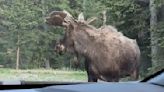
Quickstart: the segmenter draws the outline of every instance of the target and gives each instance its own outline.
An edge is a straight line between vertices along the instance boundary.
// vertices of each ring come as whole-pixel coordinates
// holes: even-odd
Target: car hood
[[[79,84],[75,85],[59,86],[53,86],[42,89],[39,91],[46,92],[52,92],[52,90],[55,91],[56,89],[56,92],[110,92],[108,91],[113,92],[164,92],[164,88],[160,86],[155,85],[146,83],[92,83],[90,84]]]
[[[81,84],[69,85],[65,85],[51,86],[43,88],[35,89],[25,89],[23,90],[24,89],[18,90],[5,90],[1,92],[164,92],[164,87],[160,86],[147,83],[111,83],[113,82],[108,83],[104,82],[105,83],[91,83]]]

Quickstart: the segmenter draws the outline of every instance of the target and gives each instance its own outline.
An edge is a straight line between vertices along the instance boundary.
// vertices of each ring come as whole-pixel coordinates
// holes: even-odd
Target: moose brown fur
[[[106,81],[119,81],[119,78],[129,75],[134,79],[138,79],[139,73],[139,67],[140,51],[136,41],[125,36],[121,33],[111,26],[106,26],[103,28],[96,29],[96,28],[87,24],[79,22],[71,17],[67,16],[63,18],[62,16],[60,17],[60,15],[61,14],[65,15],[66,13],[61,11],[59,14],[57,13],[49,15],[51,16],[47,19],[47,23],[56,26],[61,26],[66,27],[66,31],[65,34],[66,40],[67,40],[65,45],[67,49],[71,52],[74,52],[85,57],[86,59],[86,67],[89,69],[86,71],[90,72],[91,75],[88,76],[89,80],[87,81],[92,81],[96,82],[98,78],[99,79]],[[53,19],[53,15],[61,18]],[[61,24],[56,22],[60,20]],[[57,24],[59,25],[54,25]]]

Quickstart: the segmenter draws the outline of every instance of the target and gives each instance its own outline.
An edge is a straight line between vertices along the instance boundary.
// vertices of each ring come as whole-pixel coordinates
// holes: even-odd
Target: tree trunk
[[[50,64],[49,60],[45,60],[45,67],[46,69],[50,69]]]
[[[42,6],[42,15],[44,20],[46,13],[45,11],[47,10],[47,9],[44,4],[45,4],[45,0],[41,0]],[[50,68],[50,63],[48,59],[43,60],[45,61],[45,68],[48,69]],[[46,23],[44,23],[43,26],[44,30],[47,31],[48,29]]]
[[[151,54],[153,66],[157,60],[156,58],[157,52],[157,48],[158,50],[157,46],[157,42],[156,31],[155,33],[156,29],[157,28],[155,28],[157,24],[157,12],[155,2],[155,0],[150,0],[150,5],[149,3],[150,11],[150,16],[151,14],[150,21],[150,26],[151,36],[150,34],[151,38]]]
[[[151,54],[152,60],[153,70],[156,71],[162,68],[164,64],[163,65],[164,59],[164,50],[161,46],[157,45],[159,44],[158,41],[159,37],[160,39],[160,35],[157,31],[157,22],[158,24],[157,17],[157,10],[155,2],[155,0],[150,0],[150,5],[149,3],[150,11],[150,16],[151,14],[150,23],[151,37]]]
[[[158,61],[156,62],[156,66],[158,70],[164,68],[164,47],[163,47],[159,45],[157,50],[157,54],[158,58],[157,57]],[[161,26],[160,23],[163,22],[164,22],[164,5],[160,7],[158,11],[159,11],[157,17],[158,15],[157,20],[158,25],[156,26]],[[163,32],[163,27],[161,28],[162,27],[158,27],[157,29],[158,31],[158,35],[157,33],[158,39],[160,38],[161,40],[164,36],[160,34],[164,33]],[[160,44],[159,42],[158,44]]]
[[[17,51],[16,62],[16,70],[20,69],[19,68],[19,64],[20,54],[20,49],[19,45],[20,41],[19,42],[20,38],[19,40],[19,33],[18,35],[17,47]]]

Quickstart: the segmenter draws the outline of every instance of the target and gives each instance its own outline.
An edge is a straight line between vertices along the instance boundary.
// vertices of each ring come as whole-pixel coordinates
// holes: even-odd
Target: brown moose
[[[97,29],[94,27],[86,23],[75,20],[68,12],[58,11],[54,11],[54,12],[50,14],[50,16],[46,18],[46,23],[50,25],[58,26],[62,26],[66,28],[65,35],[65,40],[64,45],[66,49],[70,52],[77,53],[77,55],[81,55],[85,57],[85,61],[87,69],[87,74],[89,71],[88,80],[89,82],[94,81],[92,82],[97,82],[98,78],[99,79],[106,81],[113,81],[118,82],[121,77],[130,76],[134,79],[138,79],[139,73],[139,67],[140,51],[136,41],[125,36],[121,33],[111,26],[105,26],[101,28]]]

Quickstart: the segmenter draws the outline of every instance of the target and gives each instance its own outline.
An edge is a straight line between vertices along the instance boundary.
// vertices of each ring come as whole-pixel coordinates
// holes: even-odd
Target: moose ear
[[[81,22],[85,22],[84,15],[82,11],[78,16],[78,21]]]

